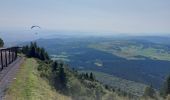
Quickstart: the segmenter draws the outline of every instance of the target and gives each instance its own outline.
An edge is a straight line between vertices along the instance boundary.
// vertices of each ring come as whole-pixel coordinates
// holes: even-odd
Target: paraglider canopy
[[[31,29],[38,28],[42,28],[39,26],[31,26]]]

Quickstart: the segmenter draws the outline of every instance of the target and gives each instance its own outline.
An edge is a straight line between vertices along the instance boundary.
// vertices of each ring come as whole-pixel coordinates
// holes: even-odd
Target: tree
[[[86,78],[84,79],[89,79],[89,76],[87,72],[84,77]]]
[[[22,51],[24,54],[28,55],[29,48],[27,44],[26,46],[23,46]]]
[[[35,47],[35,43],[31,42],[30,46],[29,57],[35,57],[36,48]]]
[[[37,47],[36,48],[36,53],[35,57],[37,58],[41,58],[40,57],[41,48]]]
[[[57,71],[58,67],[58,62],[56,61],[54,61],[52,65],[52,69],[53,73],[55,71]]]
[[[0,47],[3,47],[4,46],[4,42],[0,37]]]
[[[60,66],[61,67],[65,66],[64,65],[61,61]]]
[[[150,86],[146,87],[144,93],[144,97],[149,97],[154,98],[156,94],[155,90],[153,88],[151,84]]]
[[[66,74],[63,66],[60,66],[59,69],[59,80],[63,88],[66,88],[67,82]]]
[[[161,93],[161,96],[166,97],[169,93],[170,95],[170,76],[168,76],[166,80],[160,93]]]
[[[45,60],[45,54],[44,56],[45,52],[44,48],[41,48],[40,51],[40,58],[41,60]]]
[[[45,59],[45,60],[49,60],[50,58],[47,52],[44,53]]]
[[[50,59],[48,54],[45,50],[44,48],[41,48],[37,46],[36,42],[31,42],[30,45],[23,46],[22,51],[25,55],[29,57],[33,57],[37,58],[41,60],[49,60]]]
[[[95,78],[92,72],[90,74],[90,80],[94,81],[95,79]]]

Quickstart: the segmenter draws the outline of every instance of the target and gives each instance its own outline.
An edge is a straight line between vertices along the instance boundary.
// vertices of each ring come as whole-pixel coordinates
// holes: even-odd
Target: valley
[[[138,39],[120,38],[121,39],[115,38],[117,39],[108,37],[110,38],[93,37],[91,38],[87,37],[81,38],[77,38],[71,37],[73,38],[63,38],[47,39],[43,39],[37,40],[37,43],[41,46],[45,48],[51,56],[52,60],[61,60],[70,65],[70,67],[75,68],[81,71],[86,71],[90,70],[93,71],[100,72],[113,76],[143,84],[150,85],[152,84],[156,89],[158,89],[162,86],[163,82],[167,76],[170,72],[170,53],[169,46],[170,47],[167,43],[165,44],[161,44],[143,40]]]

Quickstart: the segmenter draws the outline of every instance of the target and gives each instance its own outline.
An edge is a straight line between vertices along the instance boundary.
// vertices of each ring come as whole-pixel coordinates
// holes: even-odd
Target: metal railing
[[[4,69],[4,67],[8,67],[8,65],[15,61],[17,58],[18,56],[17,52],[18,54],[18,49],[21,47],[12,47],[8,48],[0,48],[0,71]]]

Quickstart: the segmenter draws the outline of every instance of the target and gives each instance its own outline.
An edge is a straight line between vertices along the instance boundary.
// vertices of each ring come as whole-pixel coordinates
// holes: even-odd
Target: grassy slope
[[[156,98],[154,99],[147,97],[145,97],[147,98],[143,97],[144,88],[145,89],[147,85],[141,84],[142,83],[138,83],[131,81],[115,77],[111,75],[106,74],[101,72],[91,71],[79,71],[82,72],[86,72],[88,73],[93,72],[94,76],[95,74],[96,79],[105,84],[108,84],[116,88],[118,88],[128,93],[135,94],[135,95],[140,97],[135,98],[130,98],[126,96],[118,95],[117,92],[112,93],[106,90],[106,94],[107,95],[103,96],[102,100],[166,100],[164,99],[159,96],[159,93],[156,94]],[[165,99],[168,100],[170,100],[170,99]]]
[[[84,72],[89,72],[87,73],[93,72],[95,75],[96,79],[103,83],[113,87],[121,89],[123,91],[134,94],[140,96],[142,96],[145,88],[146,88],[147,85],[146,85],[132,81],[127,80],[116,77],[102,72],[90,71],[81,71]]]
[[[6,100],[71,100],[71,97],[65,96],[61,94],[60,94],[51,87],[48,83],[48,81],[40,77],[39,73],[37,70],[38,64],[36,60],[34,59],[26,59],[25,61],[20,68],[18,73],[17,74],[16,79],[12,84],[7,91],[6,96],[5,95]],[[90,96],[95,96],[95,94],[90,94],[86,91],[95,91],[92,89],[86,88],[81,82],[71,75],[70,78],[70,84],[73,84],[70,86],[73,86],[72,92],[76,93],[74,99],[79,100],[94,100],[94,98]],[[125,97],[122,97],[122,99],[114,93],[112,93],[104,89],[100,84],[96,83],[94,84],[98,85],[103,88],[106,94],[102,97],[103,99],[101,100],[113,100],[115,99],[120,100],[124,100]],[[72,74],[71,72],[70,74]],[[89,94],[89,98],[88,96]]]
[[[25,61],[20,68],[18,73],[16,77],[16,79],[12,84],[7,91],[6,98],[6,100],[70,100],[70,98],[66,96],[64,96],[56,92],[48,83],[49,82],[45,80],[40,77],[38,72],[37,69],[38,64],[35,59],[26,59]]]

